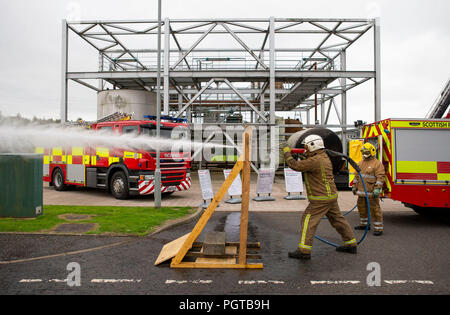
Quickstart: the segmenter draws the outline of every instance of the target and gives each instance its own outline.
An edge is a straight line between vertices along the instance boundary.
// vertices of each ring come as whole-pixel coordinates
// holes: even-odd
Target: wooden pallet
[[[246,269],[259,269],[263,268],[263,263],[248,263],[246,259],[257,259],[261,257],[253,253],[247,253],[247,249],[259,249],[259,243],[247,244],[248,218],[248,213],[250,194],[251,137],[252,131],[251,127],[246,127],[243,134],[243,139],[244,153],[238,160],[232,170],[191,232],[165,245],[162,249],[155,263],[157,265],[172,258],[170,268],[223,268]],[[232,244],[227,242],[225,254],[213,257],[209,256],[205,256],[202,252],[194,249],[201,247],[203,243],[195,242],[198,237],[201,233],[230,186],[242,170],[242,201],[241,208],[240,239],[239,243]],[[187,257],[191,258],[195,256],[196,260],[192,262],[182,261]]]

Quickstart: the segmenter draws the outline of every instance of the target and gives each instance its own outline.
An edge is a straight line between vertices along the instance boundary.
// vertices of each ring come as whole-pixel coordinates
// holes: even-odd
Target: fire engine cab
[[[371,142],[378,150],[378,158],[383,163],[385,170],[385,182],[383,196],[400,201],[406,206],[411,208],[417,212],[422,213],[430,208],[441,208],[450,210],[450,121],[445,119],[388,119],[363,126],[361,133],[362,139],[350,140],[349,147],[350,157],[357,161],[361,159],[358,155],[360,148],[364,142]]]
[[[121,148],[119,143],[116,148],[85,146],[42,148],[37,148],[35,152],[43,154],[44,172],[43,180],[60,192],[71,186],[80,186],[104,189],[108,190],[116,199],[125,199],[132,195],[146,195],[154,193],[154,172],[156,168],[156,149],[150,147],[145,150],[133,150]],[[161,151],[160,156],[161,180],[161,193],[168,194],[178,191],[188,190],[191,185],[190,171],[191,165],[190,152],[167,152]],[[144,136],[156,136],[156,120],[118,120],[112,121],[99,122],[92,124],[91,129],[99,131],[108,131],[122,135],[131,133]],[[173,119],[169,117],[161,117],[160,137],[169,139],[180,138],[180,129],[186,129],[187,135],[187,125],[179,119]],[[176,134],[174,128],[178,129]]]

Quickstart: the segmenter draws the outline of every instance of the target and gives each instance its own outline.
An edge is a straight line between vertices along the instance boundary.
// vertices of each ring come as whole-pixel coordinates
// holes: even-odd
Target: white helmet
[[[303,140],[302,144],[304,144],[305,150],[306,148],[309,152],[313,152],[320,149],[325,149],[323,139],[318,135],[313,134],[308,136]]]

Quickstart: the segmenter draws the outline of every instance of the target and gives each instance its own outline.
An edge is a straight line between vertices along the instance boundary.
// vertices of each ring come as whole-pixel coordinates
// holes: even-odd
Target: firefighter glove
[[[373,196],[376,198],[380,196],[381,190],[380,188],[375,188],[373,192]]]

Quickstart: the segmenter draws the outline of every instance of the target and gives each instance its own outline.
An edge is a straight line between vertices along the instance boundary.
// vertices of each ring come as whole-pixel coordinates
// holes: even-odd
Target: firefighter
[[[361,149],[363,160],[358,164],[361,169],[361,176],[363,177],[368,196],[371,216],[373,224],[375,237],[383,234],[383,217],[379,202],[379,197],[383,186],[385,175],[384,165],[376,158],[376,149],[371,143],[365,143]],[[353,194],[358,196],[357,205],[360,216],[360,225],[355,227],[356,230],[365,230],[368,223],[368,214],[364,188],[360,178],[359,174],[356,174],[352,187]]]
[[[316,229],[322,217],[326,215],[330,223],[337,231],[341,235],[344,245],[336,248],[337,251],[355,254],[357,253],[357,243],[353,232],[349,224],[341,213],[337,202],[338,194],[334,180],[332,164],[325,150],[323,139],[317,135],[311,135],[306,137],[303,143],[306,151],[304,157],[299,161],[295,160],[290,153],[291,149],[286,145],[283,150],[286,163],[291,169],[303,172],[309,203],[302,216],[301,223],[300,241],[297,249],[293,252],[289,252],[289,257],[300,259],[310,259],[313,240]]]

